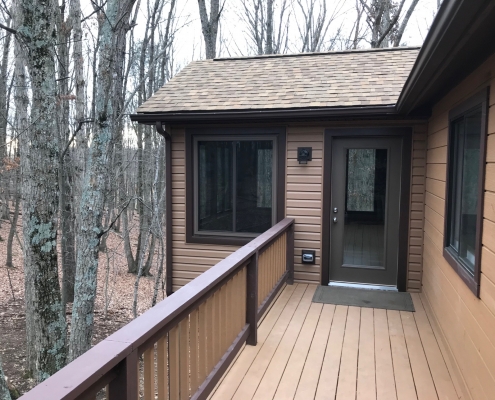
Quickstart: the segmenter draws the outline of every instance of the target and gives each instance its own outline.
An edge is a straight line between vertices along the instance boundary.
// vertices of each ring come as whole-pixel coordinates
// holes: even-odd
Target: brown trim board
[[[398,113],[395,104],[385,104],[387,105],[367,106],[307,107],[299,107],[272,109],[253,109],[198,111],[182,111],[139,113],[130,115],[131,120],[137,122],[145,124],[154,124],[156,120],[166,121],[167,124],[182,125],[202,124],[217,125],[231,123],[239,124],[244,123],[265,123],[285,124],[290,122],[323,121],[347,121],[351,119],[356,120],[386,120],[423,119],[428,118],[431,114],[429,110],[408,115]]]
[[[329,281],[329,274],[331,227],[330,221],[331,217],[331,202],[332,142],[334,138],[384,137],[397,136],[402,138],[402,160],[401,183],[400,209],[399,224],[399,241],[397,287],[399,291],[406,291],[407,287],[407,270],[408,248],[410,195],[412,143],[412,127],[375,127],[371,128],[355,127],[345,127],[343,128],[330,128],[325,130],[324,139],[323,187],[322,198],[322,231],[321,254],[321,285],[327,285]]]
[[[156,121],[156,131],[165,138],[166,144],[166,161],[165,172],[166,176],[165,213],[166,235],[165,241],[166,247],[166,264],[165,268],[166,290],[167,297],[173,293],[173,287],[172,264],[173,260],[172,253],[173,249],[172,234],[172,150],[171,148],[172,144],[171,135],[164,129],[161,121]]]
[[[202,135],[214,136],[225,135],[245,136],[274,135],[277,137],[277,162],[276,213],[276,223],[285,218],[285,186],[286,164],[286,131],[285,127],[265,127],[267,128],[255,127],[244,128],[238,127],[210,127],[206,128],[188,128],[185,132],[185,162],[186,184],[186,243],[197,243],[227,245],[244,245],[253,240],[253,237],[241,237],[204,235],[194,234],[194,188],[194,157],[193,138]]]

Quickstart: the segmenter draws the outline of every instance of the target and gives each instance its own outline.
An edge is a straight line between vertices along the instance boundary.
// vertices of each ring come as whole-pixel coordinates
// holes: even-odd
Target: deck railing
[[[267,309],[285,283],[293,283],[294,244],[293,219],[285,219],[244,246],[106,339],[23,396],[21,400],[60,399],[81,399],[134,400],[140,398],[149,400],[157,398],[161,400],[206,399],[244,343],[256,346],[258,320]]]

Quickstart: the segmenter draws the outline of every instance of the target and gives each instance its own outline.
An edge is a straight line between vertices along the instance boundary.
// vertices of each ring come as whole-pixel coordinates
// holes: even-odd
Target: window
[[[274,196],[273,192],[274,148],[274,139],[238,139],[224,140],[220,138],[204,138],[195,141],[197,156],[196,184],[197,202],[196,232],[210,233],[255,234],[261,233],[267,230],[274,224],[273,203]]]
[[[479,267],[481,246],[482,213],[486,131],[486,109],[487,91],[485,90],[449,113],[449,150],[446,214],[445,246],[444,255],[451,265],[477,296],[479,288]]]
[[[284,199],[278,193],[281,187],[277,178],[281,172],[284,177],[284,171],[279,172],[280,162],[279,136],[271,131],[248,135],[239,133],[236,129],[208,129],[196,134],[193,130],[186,138],[186,158],[191,157],[193,162],[186,163],[186,181],[192,179],[192,184],[186,188],[186,240],[190,242],[236,244],[246,243],[256,236],[266,231],[282,218],[277,202]]]

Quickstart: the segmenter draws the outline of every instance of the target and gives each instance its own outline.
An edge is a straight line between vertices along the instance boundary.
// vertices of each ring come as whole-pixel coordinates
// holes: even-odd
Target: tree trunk
[[[108,170],[108,159],[115,126],[114,106],[123,102],[117,97],[122,95],[122,91],[115,91],[115,77],[123,75],[119,69],[123,66],[115,60],[120,56],[118,44],[123,42],[125,47],[125,37],[128,27],[130,13],[134,4],[134,0],[109,0],[107,4],[99,35],[100,53],[99,59],[95,113],[96,118],[80,206],[81,224],[77,237],[77,259],[75,289],[75,295],[72,318],[72,332],[70,340],[69,353],[70,361],[76,358],[91,347],[94,316],[94,305],[96,294],[99,241],[102,235],[102,217],[104,202],[104,194],[106,178]]]
[[[394,40],[394,47],[396,47],[400,46],[400,42],[402,38],[405,29],[413,12],[419,1],[420,0],[413,0],[406,14],[403,19],[400,27],[399,28]]]
[[[273,5],[273,0],[267,0],[267,10],[266,15],[267,13],[266,22],[266,41],[265,54],[272,54],[274,53],[273,44],[273,9],[274,3]]]
[[[216,45],[217,39],[218,27],[220,16],[222,11],[219,6],[220,0],[210,0],[210,13],[209,18],[206,8],[205,0],[198,0],[199,10],[203,36],[205,44],[205,51],[207,59],[212,59],[216,57]]]
[[[21,157],[27,157],[23,166],[23,204],[25,268],[33,278],[32,296],[26,298],[26,314],[33,313],[34,351],[36,362],[35,379],[40,383],[65,365],[66,357],[66,331],[65,314],[62,305],[58,276],[57,247],[58,183],[59,151],[56,135],[56,105],[55,58],[56,32],[55,28],[56,14],[56,3],[52,0],[21,0],[22,24],[18,30],[26,50],[26,60],[31,80],[32,96],[30,129],[24,136],[30,136],[20,147],[28,146],[28,154],[21,153]]]
[[[17,190],[21,190],[24,185],[24,173],[28,170],[29,148],[29,141],[27,137],[28,121],[28,112],[29,100],[26,87],[27,83],[25,60],[24,53],[18,40],[14,40],[14,45],[15,67],[14,76],[15,84],[14,97],[16,117],[15,126],[16,132],[19,136],[20,145],[19,148],[20,153],[21,185]],[[32,376],[34,375],[36,360],[34,349],[35,345],[34,328],[34,314],[32,308],[26,308],[26,368]],[[24,269],[24,284],[25,300],[26,304],[33,304],[34,282],[32,268],[26,268],[30,263],[28,258],[30,253],[26,251],[26,246],[22,246],[23,251]],[[17,5],[14,11],[14,27],[17,29],[22,21],[22,13],[20,7]],[[23,217],[23,231],[26,232],[28,228],[27,219]]]
[[[9,57],[11,34],[7,32],[3,40],[3,45],[2,64],[0,68],[0,166],[4,163],[4,159],[8,156],[6,150],[8,105],[7,98],[8,75]],[[0,219],[9,219],[9,185],[6,181],[5,177],[0,171]],[[10,26],[10,17],[5,25]]]
[[[0,357],[0,400],[11,400],[11,397],[9,389],[6,382],[5,376],[3,371],[2,364],[1,355]]]
[[[61,219],[60,224],[60,228],[62,236],[61,241],[62,273],[62,299],[64,306],[68,303],[74,302],[74,290],[76,263],[75,244],[75,220],[73,200],[70,182],[71,178],[68,172],[69,167],[66,161],[61,163],[60,182],[60,213]]]
[[[6,266],[8,268],[14,268],[13,262],[12,251],[13,242],[17,226],[20,204],[21,197],[20,192],[20,188],[19,190],[21,180],[20,179],[20,167],[16,168],[15,177],[16,175],[15,182],[16,191],[15,198],[15,202],[14,211],[9,232],[7,243]]]
[[[62,299],[65,310],[65,304],[73,302],[74,296],[75,262],[75,218],[72,189],[72,153],[68,147],[66,152],[60,156],[59,181],[59,187],[60,191],[59,202],[60,215],[62,282]],[[58,88],[59,98],[57,104],[58,130],[60,147],[63,152],[69,142],[71,136],[69,124],[69,103],[67,98],[69,90],[69,45],[71,34],[71,19],[65,20],[65,2],[59,7],[58,22],[58,71],[59,75],[58,84]]]

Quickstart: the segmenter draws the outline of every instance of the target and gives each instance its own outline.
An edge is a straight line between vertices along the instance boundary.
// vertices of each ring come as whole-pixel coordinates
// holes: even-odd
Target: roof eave
[[[145,124],[153,124],[159,121],[169,124],[221,123],[244,122],[292,122],[312,120],[326,120],[376,118],[399,118],[401,117],[397,112],[395,104],[387,105],[367,106],[329,107],[319,107],[276,109],[257,109],[235,110],[171,112],[139,113],[130,115],[131,120],[137,122]],[[428,117],[425,115],[416,115],[417,118]]]
[[[406,115],[419,109],[427,109],[471,72],[495,50],[494,40],[482,40],[483,37],[492,37],[495,30],[493,19],[495,15],[495,2],[488,0],[455,0],[443,2],[434,20],[416,61],[398,99],[397,106],[398,112]]]

